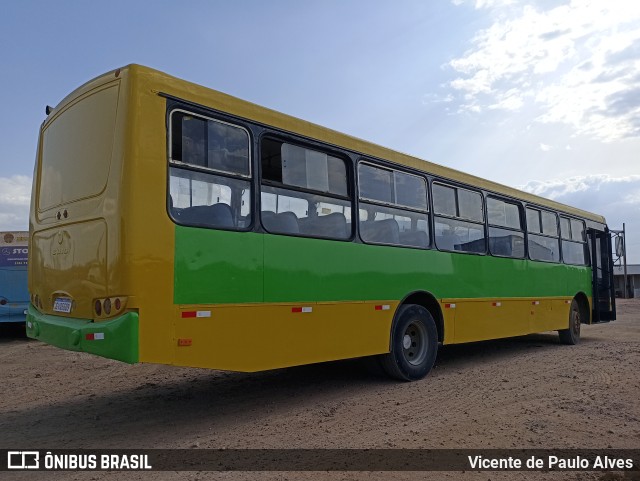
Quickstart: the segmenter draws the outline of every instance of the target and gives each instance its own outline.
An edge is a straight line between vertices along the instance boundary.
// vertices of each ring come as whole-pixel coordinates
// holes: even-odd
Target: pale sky
[[[45,117],[45,105],[55,105],[74,88],[101,73],[131,63],[138,63],[406,153],[605,215],[611,228],[617,229],[627,222],[629,261],[640,262],[640,1],[405,0],[159,1],[116,0],[107,2],[24,0],[4,3],[0,24],[0,46],[4,67],[1,81],[0,230],[26,229],[32,173],[39,126]]]

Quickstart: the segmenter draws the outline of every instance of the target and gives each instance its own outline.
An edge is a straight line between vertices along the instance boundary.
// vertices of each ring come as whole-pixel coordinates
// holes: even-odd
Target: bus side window
[[[576,265],[587,265],[589,257],[587,250],[586,238],[584,222],[580,220],[560,216],[560,220],[563,258],[564,263]]]
[[[180,110],[175,110],[170,113],[171,123],[169,198],[170,206],[169,212],[174,221],[181,224],[194,226],[238,230],[246,230],[251,224],[250,144],[248,131],[241,127],[217,120],[203,117]]]
[[[367,243],[392,245],[422,248],[428,248],[430,243],[429,233],[428,204],[428,197],[426,180],[420,176],[378,166],[363,162],[359,162],[358,169],[360,207],[360,235],[363,241]]]
[[[351,213],[352,203],[349,193],[346,165],[344,160],[319,151],[269,138],[262,140],[261,151],[262,177],[261,182],[261,202],[262,224],[267,231],[273,233],[346,240],[351,236]]]
[[[487,215],[489,227],[489,249],[492,255],[517,258],[524,258],[525,254],[525,246],[524,233],[521,220],[520,208],[517,203],[510,202],[492,197],[488,197],[486,202],[487,206]]]
[[[434,183],[432,189],[434,212],[435,237],[436,245],[439,250],[465,252],[482,254],[486,253],[486,240],[484,222],[484,206],[481,193],[440,183]]]
[[[527,228],[528,232],[527,236],[529,249],[529,259],[550,262],[560,262],[560,247],[558,235],[557,222],[556,214],[552,212],[527,206],[526,210]]]

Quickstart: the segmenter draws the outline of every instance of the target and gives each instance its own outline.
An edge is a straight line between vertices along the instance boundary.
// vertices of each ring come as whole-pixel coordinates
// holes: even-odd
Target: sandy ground
[[[3,329],[0,339],[0,448],[378,448],[640,448],[640,299],[618,302],[618,320],[608,324],[582,327],[582,342],[576,346],[561,346],[554,332],[504,340],[442,347],[431,375],[419,382],[395,383],[369,369],[361,360],[328,363],[252,374],[233,373],[152,365],[129,365],[84,354],[60,350],[20,336],[18,331]],[[638,473],[397,472],[393,473],[328,472],[203,473],[193,472],[123,473],[119,472],[62,472],[54,473],[0,473],[6,479],[180,479],[260,479],[381,479],[550,479],[639,480]]]

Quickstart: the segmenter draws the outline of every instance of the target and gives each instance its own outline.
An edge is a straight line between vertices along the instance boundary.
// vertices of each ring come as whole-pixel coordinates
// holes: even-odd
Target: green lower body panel
[[[100,356],[133,364],[139,361],[138,324],[138,313],[130,312],[112,320],[96,323],[90,320],[70,318],[49,315],[40,313],[34,306],[30,304],[26,321],[26,330],[28,337],[68,350],[91,353]]]
[[[415,291],[428,291],[437,299],[517,298],[572,297],[580,291],[591,297],[591,267],[564,264],[423,249],[363,244],[334,240],[175,226],[174,304],[210,304],[347,301],[400,300]]]

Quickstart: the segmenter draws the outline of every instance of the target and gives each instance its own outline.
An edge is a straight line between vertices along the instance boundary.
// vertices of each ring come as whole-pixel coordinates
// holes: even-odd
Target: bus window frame
[[[528,249],[526,225],[526,211],[523,207],[522,203],[513,199],[505,198],[489,192],[485,197],[485,207],[487,231],[487,249],[490,255],[496,257],[518,260],[528,260]],[[490,233],[492,227],[498,229],[513,231],[522,233],[524,250],[523,256],[519,257],[502,255],[493,253],[491,249],[491,244],[489,240],[491,238]],[[494,224],[490,223],[489,218],[489,214],[488,203],[489,199],[497,200],[509,204],[514,205],[518,208],[520,225],[520,229],[516,229],[511,227]]]
[[[218,174],[229,177],[240,177],[249,180],[253,178],[252,134],[250,130],[243,126],[219,119],[186,110],[182,108],[169,109],[168,120],[168,155],[169,163],[178,167],[187,166],[197,170]],[[248,173],[245,174],[207,167],[199,166],[198,165],[173,159],[172,155],[173,141],[173,116],[177,112],[193,116],[206,121],[210,121],[218,123],[243,130],[247,134],[248,146]]]
[[[558,216],[558,225],[561,250],[561,263],[571,266],[579,266],[590,267],[591,265],[590,250],[587,233],[587,224],[585,220],[568,214],[560,213]],[[564,248],[563,243],[565,242],[576,244],[582,244],[584,253],[585,262],[579,264],[567,262],[564,255]],[[571,220],[581,222],[583,234],[583,240],[577,240],[573,239],[573,228],[571,222]],[[560,218],[564,218],[569,220],[569,238],[564,238],[561,226]]]
[[[541,262],[557,264],[563,264],[561,242],[560,222],[559,220],[560,216],[558,212],[548,208],[544,208],[534,204],[524,203],[524,214],[525,212],[524,220],[526,231],[526,237],[527,259],[536,262]],[[529,234],[558,240],[558,260],[533,259],[531,256],[531,251],[529,245]],[[542,213],[544,211],[554,214],[556,219],[556,226],[557,236],[542,233],[543,229]],[[539,211],[540,233],[529,231],[527,219],[527,208]]]
[[[255,137],[251,128],[241,119],[217,113],[197,104],[185,106],[183,102],[169,97],[166,107],[165,123],[167,146],[166,161],[166,212],[171,221],[177,225],[187,227],[202,228],[232,232],[248,232],[254,230],[256,223],[256,176],[253,175],[255,158],[254,152]],[[234,227],[216,226],[211,224],[190,222],[185,222],[174,215],[170,188],[172,168],[180,169],[212,176],[213,177],[220,177],[247,182],[249,190],[250,220],[244,228]],[[231,173],[223,170],[214,169],[172,159],[173,139],[172,115],[176,112],[191,115],[206,121],[212,121],[242,129],[247,134],[248,142],[248,174]]]
[[[357,164],[357,184],[358,198],[364,202],[394,208],[401,210],[406,210],[415,212],[430,213],[429,191],[428,178],[424,175],[420,175],[397,168],[380,165],[366,158],[360,158]],[[426,196],[425,209],[409,206],[404,204],[382,201],[362,196],[360,192],[360,165],[367,165],[382,170],[390,171],[394,176],[394,193],[395,191],[395,172],[417,178],[423,181],[425,185],[425,192]]]
[[[424,173],[409,172],[408,169],[404,169],[400,166],[385,160],[379,162],[361,155],[355,165],[356,192],[357,208],[357,226],[358,239],[361,243],[369,245],[378,245],[423,250],[428,250],[433,249],[434,245],[432,221],[431,199],[428,174]],[[360,214],[361,204],[377,206],[400,211],[411,212],[418,214],[427,215],[428,243],[426,247],[397,243],[374,242],[365,240],[362,235],[360,224],[361,223]],[[383,170],[390,171],[394,180],[394,190],[395,188],[395,172],[408,175],[418,178],[425,182],[426,204],[425,210],[399,204],[391,203],[365,197],[361,197],[360,190],[360,165],[366,165]]]
[[[431,212],[432,214],[433,244],[438,251],[458,254],[479,255],[484,256],[489,255],[487,213],[486,208],[485,193],[482,189],[456,182],[436,177],[433,176],[429,184],[430,190]],[[436,239],[435,228],[436,217],[439,217],[483,226],[484,244],[485,248],[483,252],[449,250],[438,247]],[[433,185],[441,185],[445,187],[456,189],[456,211],[459,211],[457,190],[462,189],[480,194],[480,199],[483,217],[482,221],[471,220],[466,218],[436,213],[434,205]]]
[[[260,228],[262,232],[272,235],[276,235],[346,242],[352,242],[356,237],[356,230],[354,222],[357,206],[352,167],[353,161],[346,151],[334,149],[331,145],[302,137],[284,134],[271,128],[262,132],[258,138],[256,150],[257,175],[255,179],[257,187],[256,199],[256,223]],[[349,202],[351,210],[350,234],[345,238],[322,236],[302,233],[274,232],[268,230],[263,221],[262,198],[262,185],[269,187],[314,196],[319,196]],[[338,158],[345,163],[345,169],[347,192],[347,196],[287,184],[263,178],[262,165],[262,150],[265,140],[271,140],[283,144],[287,144],[326,154],[332,157]]]

